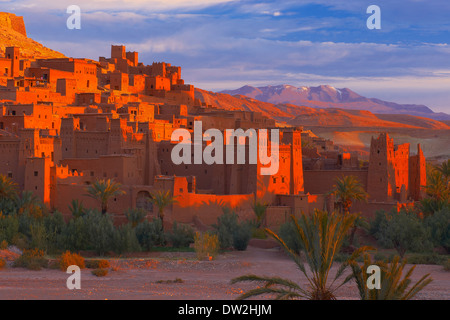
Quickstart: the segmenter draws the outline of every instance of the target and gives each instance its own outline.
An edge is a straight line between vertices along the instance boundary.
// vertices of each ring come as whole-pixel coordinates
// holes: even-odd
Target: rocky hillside
[[[280,121],[285,121],[292,118],[294,116],[278,108],[273,104],[259,101],[245,96],[233,96],[226,94],[207,91],[195,88],[195,97],[215,108],[227,110],[242,110],[259,112],[268,117]]]
[[[23,18],[11,13],[0,12],[0,57],[3,57],[5,52],[5,47],[15,46],[21,48],[21,56],[24,58],[62,58],[66,56],[56,51],[50,49],[35,41],[27,36],[26,30]]]

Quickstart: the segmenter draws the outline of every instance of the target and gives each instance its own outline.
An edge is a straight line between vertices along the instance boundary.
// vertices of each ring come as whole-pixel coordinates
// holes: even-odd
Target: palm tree
[[[431,172],[427,177],[427,184],[425,190],[427,195],[432,198],[438,202],[443,201],[448,201],[449,197],[450,191],[448,187],[448,184],[444,175],[441,170],[436,169]]]
[[[86,189],[89,196],[101,202],[101,211],[104,215],[107,211],[108,204],[108,200],[113,197],[125,194],[125,191],[121,190],[121,184],[113,181],[115,180],[107,179],[109,180],[101,179],[103,180],[98,180],[92,184]]]
[[[264,220],[268,205],[267,203],[263,203],[259,201],[255,201],[252,205],[252,208],[256,216],[256,228],[260,228],[263,220]]]
[[[436,171],[437,170],[442,173],[442,174],[444,178],[447,182],[448,183],[450,183],[450,159],[445,162],[445,161],[439,166],[436,167]]]
[[[364,201],[368,199],[368,195],[364,188],[355,176],[344,176],[341,178],[337,178],[335,184],[333,188],[329,194],[335,196],[335,200],[339,207],[342,213],[348,213],[350,208],[354,201]]]
[[[410,278],[416,266],[410,268],[402,279],[401,279],[406,262],[406,260],[400,261],[400,257],[396,256],[389,265],[383,261],[379,261],[375,263],[371,261],[370,255],[365,255],[363,264],[361,267],[355,260],[350,263],[361,300],[407,300],[411,299],[428,284],[432,281],[428,273],[421,278],[408,290],[409,286],[412,282]],[[380,289],[369,289],[367,285],[368,274],[367,273],[368,267],[372,265],[376,265],[380,267],[381,274],[380,285]]]
[[[147,214],[146,210],[139,208],[129,208],[125,213],[125,215],[127,219],[134,229],[140,222],[141,222],[144,220]]]
[[[75,199],[71,201],[71,205],[69,207],[70,212],[71,210],[72,217],[73,217],[77,218],[85,215],[86,214],[86,210],[83,205],[82,202],[77,199]]]
[[[373,248],[367,247],[362,247],[354,251],[352,255],[345,261],[341,265],[331,283],[329,281],[329,274],[334,262],[335,255],[337,254],[342,246],[345,236],[356,220],[356,215],[352,214],[343,215],[335,213],[328,214],[327,212],[317,210],[309,217],[302,212],[299,222],[293,215],[292,219],[295,225],[298,236],[303,246],[308,270],[300,258],[299,254],[290,249],[280,237],[270,230],[266,228],[266,232],[282,245],[285,250],[297,265],[308,281],[309,285],[307,289],[303,288],[295,282],[277,277],[268,277],[252,275],[247,275],[232,279],[232,283],[247,281],[265,283],[264,285],[249,291],[240,296],[239,299],[244,299],[265,294],[274,294],[277,299],[285,299],[304,298],[312,300],[332,300],[336,299],[334,294],[337,289],[352,279],[353,275],[348,276],[338,285],[334,284],[343,274],[346,269],[350,266],[350,262],[355,260],[363,253]]]
[[[332,190],[329,194],[335,196],[335,200],[338,205],[340,209],[341,213],[348,214],[351,207],[354,201],[367,201],[368,195],[364,188],[355,176],[344,176],[341,178],[337,178]],[[364,224],[363,218],[359,215],[358,215],[354,225],[351,230],[349,239],[350,245],[353,245],[355,234],[358,227]]]
[[[30,191],[23,191],[21,197],[16,197],[18,212],[20,214],[27,214],[37,218],[42,216],[44,212],[43,211],[43,207],[41,200]]]
[[[159,190],[151,194],[151,198],[150,196],[149,201],[153,203],[154,205],[158,207],[158,216],[161,220],[161,227],[163,231],[164,229],[164,211],[166,207],[172,204],[177,202],[177,201],[172,195],[169,190],[165,191]]]
[[[15,200],[17,195],[17,184],[11,179],[4,175],[0,174],[0,199],[4,199]]]

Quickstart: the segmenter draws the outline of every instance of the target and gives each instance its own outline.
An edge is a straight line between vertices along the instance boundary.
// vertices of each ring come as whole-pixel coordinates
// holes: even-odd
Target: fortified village
[[[185,84],[181,76],[181,68],[164,62],[156,62],[144,66],[136,52],[127,52],[125,46],[112,45],[109,58],[99,57],[98,61],[72,58],[33,58],[21,56],[21,47],[7,47],[0,61],[0,173],[13,179],[21,190],[31,191],[42,200],[50,210],[60,210],[68,219],[70,215],[69,205],[73,199],[79,199],[87,207],[98,207],[98,203],[86,195],[86,187],[97,180],[112,179],[120,184],[125,194],[110,200],[109,210],[118,224],[125,221],[124,211],[129,208],[143,208],[152,216],[158,215],[148,198],[157,190],[169,190],[177,201],[165,213],[165,223],[179,222],[210,225],[216,222],[224,206],[232,207],[241,218],[251,217],[253,213],[251,206],[255,200],[267,202],[266,226],[279,226],[292,214],[311,212],[315,209],[332,209],[335,201],[328,195],[338,177],[351,175],[357,177],[369,195],[368,202],[357,202],[351,209],[370,216],[377,210],[412,206],[421,199],[426,181],[425,159],[419,144],[415,155],[411,155],[409,144],[395,145],[393,139],[384,133],[372,138],[369,162],[360,161],[356,152],[345,152],[331,141],[319,138],[299,127],[286,127],[257,112],[217,110],[196,97],[194,85]],[[223,131],[227,129],[279,129],[279,170],[275,175],[265,176],[260,174],[260,164],[174,164],[171,158],[172,149],[178,142],[171,141],[172,132],[180,127],[193,132],[195,121],[201,121],[203,131],[213,128]],[[25,27],[20,19],[12,25],[26,35]],[[246,160],[250,150],[246,142]]]

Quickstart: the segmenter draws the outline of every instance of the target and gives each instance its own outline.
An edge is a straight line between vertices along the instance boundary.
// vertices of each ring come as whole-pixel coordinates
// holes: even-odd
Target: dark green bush
[[[84,217],[80,217],[76,218],[72,218],[63,228],[60,235],[58,237],[58,243],[60,248],[64,250],[69,250],[73,252],[77,252],[81,250],[85,250],[89,249],[89,235]]]
[[[408,264],[420,264],[435,265],[439,265],[443,263],[447,258],[444,256],[439,255],[436,253],[431,253],[419,254],[415,253],[417,254],[410,254],[406,259]]]
[[[243,222],[239,223],[237,214],[233,211],[228,208],[224,208],[223,211],[224,213],[218,217],[218,221],[217,225],[212,225],[215,229],[218,236],[219,241],[221,249],[225,249],[233,247],[238,250],[245,250],[251,237],[253,230],[251,222]]]
[[[31,226],[35,225],[37,223],[42,220],[39,218],[33,217],[33,216],[27,213],[21,213],[23,214],[18,214],[19,224],[19,229],[18,231],[24,235],[29,239],[31,239]]]
[[[130,223],[118,227],[114,233],[113,240],[112,249],[115,253],[120,254],[127,252],[137,252],[141,250],[139,242],[136,236],[135,230]]]
[[[86,229],[89,236],[89,247],[93,250],[99,255],[104,255],[109,251],[113,250],[113,245],[115,230],[112,218],[109,214],[103,214],[95,210],[92,210],[84,217],[86,225]]]
[[[435,212],[431,215],[427,216],[424,221],[426,227],[427,227],[430,234],[430,238],[434,246],[440,246],[446,249],[449,254],[450,252],[450,208],[446,208],[439,211]]]
[[[418,252],[432,251],[432,244],[429,240],[429,234],[422,221],[415,213],[409,212],[402,210],[399,212],[393,210],[389,213],[383,212],[377,212],[374,220],[371,224],[370,229],[371,234],[375,236],[379,245],[386,248],[395,248],[402,258],[407,251]]]
[[[152,223],[146,220],[138,224],[135,229],[136,235],[140,245],[142,249],[146,251],[150,251],[152,247],[157,246],[165,245],[165,241],[166,242],[164,233],[162,230],[162,223],[160,219],[153,219]]]
[[[37,222],[30,225],[30,232],[31,236],[30,241],[30,245],[33,249],[34,248],[40,249],[44,251],[47,251],[48,247],[48,236],[44,225],[41,221],[37,221]]]
[[[236,213],[225,207],[223,210],[224,213],[218,217],[218,224],[213,226],[215,229],[218,236],[219,241],[221,249],[231,248],[233,245],[233,234],[236,229],[238,225],[238,217]]]
[[[0,213],[4,215],[15,215],[17,212],[17,208],[16,203],[13,199],[2,197],[0,197]]]
[[[59,237],[59,245],[60,249],[76,252],[82,250],[94,250],[97,254],[102,255],[111,250],[112,250],[114,243],[114,235],[116,230],[111,216],[107,214],[104,215],[95,210],[90,210],[85,215],[73,218],[64,226]]]
[[[302,249],[302,245],[299,234],[294,222],[292,221],[288,221],[280,226],[279,235],[281,239],[285,242],[288,247],[289,248],[295,252],[299,254]]]
[[[8,243],[12,243],[14,236],[18,233],[19,229],[19,221],[17,215],[11,215],[3,216],[5,215],[0,215],[0,242],[4,240],[8,242]]]
[[[233,247],[237,250],[241,251],[245,251],[251,238],[253,229],[251,225],[250,224],[246,222],[242,222],[236,226],[236,228],[233,233]]]
[[[194,242],[194,236],[195,234],[193,228],[189,225],[174,222],[172,229],[172,230],[167,236],[169,242],[171,242],[172,246],[176,248],[189,247],[190,244]]]
[[[54,213],[46,215],[43,220],[43,223],[45,227],[47,239],[47,247],[49,251],[56,251],[61,246],[58,242],[66,224],[64,220],[63,216],[59,211],[55,211]]]

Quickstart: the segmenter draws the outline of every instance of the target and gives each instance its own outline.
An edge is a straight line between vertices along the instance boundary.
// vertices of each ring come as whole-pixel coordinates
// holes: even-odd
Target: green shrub
[[[39,270],[42,268],[46,268],[48,265],[48,260],[44,257],[44,253],[43,250],[35,249],[31,249],[29,250],[25,250],[20,257],[19,257],[14,261],[13,266],[14,267],[19,267],[26,268],[32,270]]]
[[[5,215],[13,215],[17,214],[17,207],[16,203],[13,199],[2,197],[0,197],[0,213],[1,213]]]
[[[74,253],[69,252],[71,251],[66,251],[58,258],[60,268],[62,271],[66,271],[68,267],[72,265],[76,265],[81,269],[85,268],[85,261],[83,257],[78,254]]]
[[[190,225],[182,224],[175,222],[174,223],[172,229],[172,231],[167,235],[168,241],[172,243],[172,247],[179,248],[185,247],[189,247],[190,244],[194,242],[194,231],[192,227]]]
[[[370,233],[374,235],[380,245],[386,248],[395,248],[402,258],[407,251],[417,252],[432,251],[432,245],[429,239],[429,235],[421,219],[416,214],[402,210],[399,213],[393,210],[389,213],[381,212],[377,212],[375,218],[370,227]]]
[[[64,229],[66,224],[64,220],[63,216],[59,211],[55,211],[54,213],[46,215],[43,220],[43,223],[45,228],[47,240],[47,249],[50,251],[55,251],[59,248],[66,249],[61,247],[61,244],[59,243],[60,237]]]
[[[233,233],[233,247],[237,250],[241,251],[245,251],[251,238],[252,232],[252,226],[248,223],[244,222],[242,223],[237,225],[236,228]]]
[[[41,221],[41,217],[35,217],[25,212],[26,213],[23,213],[18,215],[19,225],[19,230],[17,230],[28,238],[26,239],[31,239],[32,235],[31,234],[31,228],[36,224]]]
[[[58,237],[58,246],[64,250],[76,251],[85,250],[89,249],[89,236],[86,224],[84,217],[79,217],[77,218],[72,218],[63,228],[60,233]]]
[[[293,221],[288,221],[280,226],[279,235],[281,239],[285,242],[288,248],[299,254],[302,249],[302,245],[298,231]]]
[[[93,250],[99,255],[105,255],[108,251],[112,250],[113,246],[114,236],[115,230],[112,218],[109,214],[103,214],[95,210],[92,210],[84,217],[86,225],[86,229],[89,236],[89,247]]]
[[[95,269],[91,271],[92,274],[98,277],[103,277],[107,275],[108,273],[108,269],[98,268],[99,269]]]
[[[5,216],[0,214],[0,241],[4,240],[11,244],[14,237],[19,231],[19,220],[17,216],[18,215],[9,215]]]
[[[37,248],[42,250],[47,251],[48,247],[47,245],[48,243],[48,237],[44,224],[40,221],[36,221],[35,223],[30,225],[30,233],[31,235],[30,244],[32,248]]]
[[[431,240],[434,246],[440,246],[444,248],[450,254],[450,209],[446,208],[435,212],[433,214],[426,217],[424,222],[430,233]]]
[[[219,240],[217,235],[206,233],[208,232],[202,233],[196,232],[194,239],[194,247],[196,254],[198,260],[215,259],[219,251],[220,245]]]
[[[135,230],[130,223],[123,225],[119,226],[114,232],[112,247],[111,249],[116,253],[121,254],[127,252],[137,252],[141,250],[139,242],[136,236]]]
[[[233,245],[233,233],[236,228],[238,224],[238,218],[235,212],[231,212],[228,208],[224,208],[224,213],[218,217],[218,221],[217,225],[212,225],[215,229],[218,236],[219,241],[221,249],[231,248]]]
[[[103,255],[112,249],[114,244],[114,237],[116,230],[113,223],[112,217],[108,214],[104,215],[95,210],[90,210],[83,215],[72,219],[64,226],[62,227],[61,232],[57,237],[60,248],[64,250],[76,251],[85,250],[94,250],[99,255]]]
[[[436,253],[431,253],[419,254],[415,253],[417,254],[410,254],[406,259],[408,264],[420,264],[435,265],[439,265],[443,263],[446,259],[446,257],[444,256],[439,255]]]
[[[162,224],[160,219],[153,219],[152,223],[146,220],[138,224],[135,229],[136,235],[140,245],[143,250],[150,251],[152,247],[157,246],[165,245],[165,237],[164,233],[162,229]]]
[[[249,241],[251,237],[252,232],[252,228],[250,223],[246,222],[239,223],[237,214],[233,211],[228,208],[224,208],[223,211],[224,213],[218,217],[218,223],[212,227],[214,227],[218,236],[219,241],[221,249],[225,249],[233,247],[238,250],[245,250]]]

